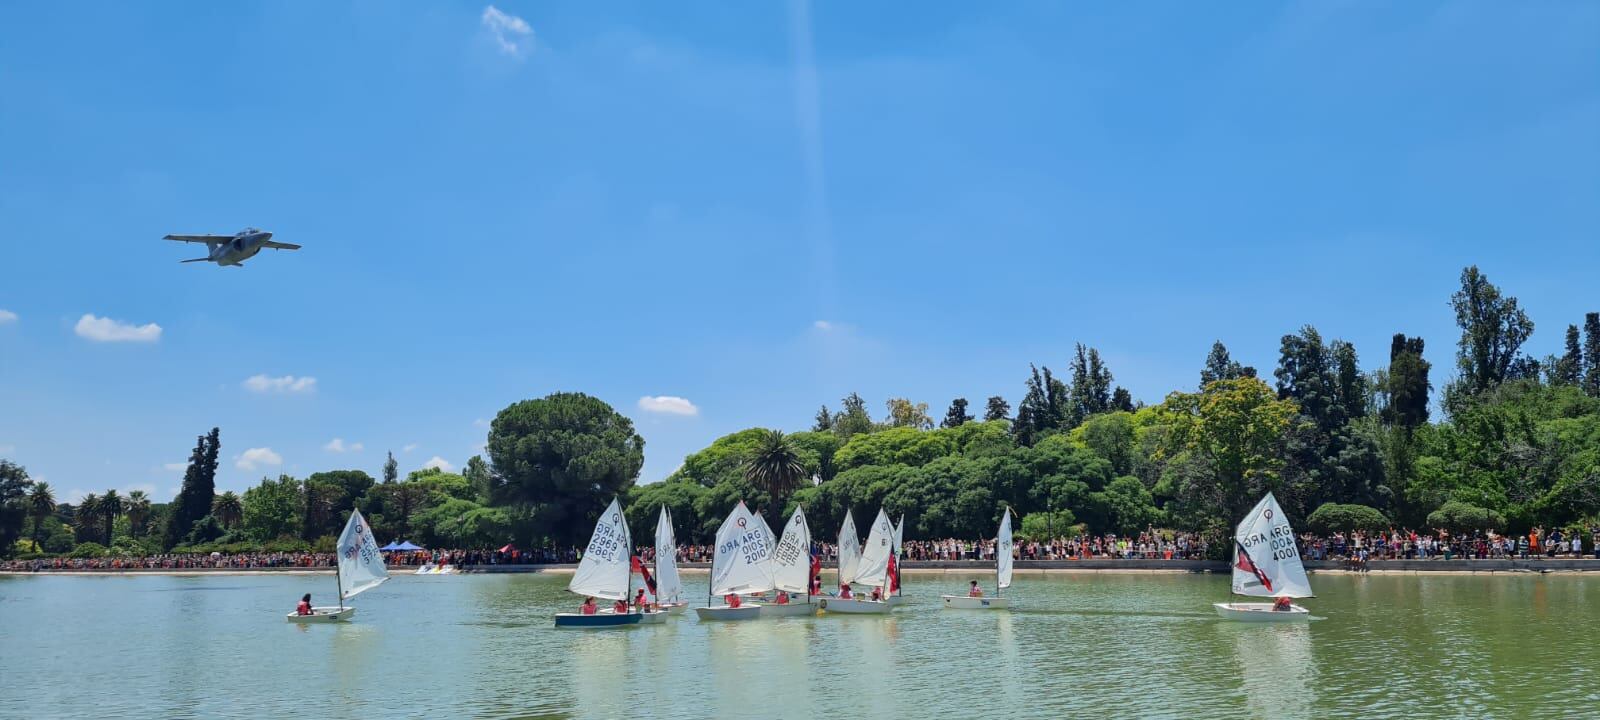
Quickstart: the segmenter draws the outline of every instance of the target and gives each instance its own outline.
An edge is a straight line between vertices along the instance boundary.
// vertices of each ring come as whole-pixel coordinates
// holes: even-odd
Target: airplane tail
[[[205,262],[212,259],[208,257],[203,258],[199,258],[180,261],[180,263]]]

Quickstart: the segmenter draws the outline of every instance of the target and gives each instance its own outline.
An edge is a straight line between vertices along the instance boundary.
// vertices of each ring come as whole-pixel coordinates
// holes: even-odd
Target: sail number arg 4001
[[[1239,541],[1248,550],[1253,550],[1259,545],[1267,542],[1273,560],[1283,560],[1298,556],[1298,552],[1292,530],[1287,524],[1273,526],[1267,534],[1253,533]]]

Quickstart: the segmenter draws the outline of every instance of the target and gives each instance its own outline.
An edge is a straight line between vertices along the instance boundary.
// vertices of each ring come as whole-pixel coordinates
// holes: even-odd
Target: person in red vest
[[[1291,608],[1291,602],[1290,597],[1280,596],[1275,599],[1272,607],[1273,611],[1289,611]]]
[[[586,597],[585,601],[580,607],[580,613],[584,615],[593,615],[598,613],[598,607],[593,597]]]
[[[730,608],[739,608],[742,604],[742,600],[738,594],[734,593],[730,593],[725,596],[725,604]]]
[[[974,580],[970,582],[968,597],[983,597],[983,591],[979,586],[977,581]]]
[[[775,604],[780,605],[785,605],[789,604],[790,600],[789,594],[784,591],[778,591],[775,596]]]
[[[876,602],[881,601],[883,597],[881,587],[873,587],[870,597],[871,601]]]
[[[848,583],[841,584],[838,597],[841,599],[853,599],[853,595],[851,587]]]
[[[314,614],[311,603],[311,597],[309,593],[302,596],[302,600],[297,604],[296,614],[302,616],[306,616]]]
[[[641,613],[647,611],[649,603],[646,598],[646,592],[643,588],[637,590],[633,603],[635,609]]]
[[[629,606],[625,599],[619,599],[614,602],[613,611],[615,614],[622,615],[629,613]]]

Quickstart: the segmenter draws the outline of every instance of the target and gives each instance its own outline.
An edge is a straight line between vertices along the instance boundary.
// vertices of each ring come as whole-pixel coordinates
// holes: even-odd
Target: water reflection
[[[1230,637],[1234,663],[1239,675],[1246,705],[1255,717],[1311,717],[1315,668],[1312,655],[1312,632],[1309,622],[1263,623],[1217,622],[1219,632]]]

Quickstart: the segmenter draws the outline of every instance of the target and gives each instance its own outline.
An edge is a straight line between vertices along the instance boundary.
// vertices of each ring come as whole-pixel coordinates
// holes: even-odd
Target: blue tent
[[[400,549],[400,545],[392,541],[390,544],[380,547],[380,551],[395,551]]]
[[[407,541],[403,541],[394,547],[395,550],[400,551],[417,551],[425,549]]]

